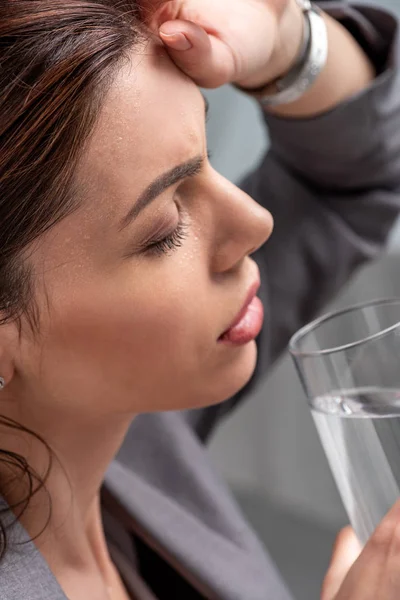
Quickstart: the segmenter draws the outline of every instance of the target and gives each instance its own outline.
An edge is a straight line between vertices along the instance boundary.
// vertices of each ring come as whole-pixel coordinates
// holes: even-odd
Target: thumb
[[[361,552],[362,548],[360,543],[351,527],[347,527],[339,533],[334,546],[333,553],[330,565],[324,580],[321,595],[321,600],[333,600],[338,592],[351,567]]]
[[[211,45],[209,37],[203,28],[189,21],[177,20],[164,22],[159,29],[159,36],[167,49],[170,56],[177,66],[200,85],[205,75],[211,59]]]
[[[159,36],[167,50],[171,58],[177,66],[200,86],[210,88],[217,87],[227,82],[229,76],[226,61],[216,60],[215,53],[215,46],[219,41],[209,36],[205,30],[200,26],[190,21],[178,20],[165,21],[159,28]]]

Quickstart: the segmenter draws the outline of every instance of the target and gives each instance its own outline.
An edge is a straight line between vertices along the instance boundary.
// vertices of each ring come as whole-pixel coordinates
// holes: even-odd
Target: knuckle
[[[400,521],[389,516],[380,523],[368,543],[371,549],[378,553],[387,553],[389,549],[397,553],[400,553]]]
[[[347,526],[340,530],[335,540],[333,548],[333,554],[334,556],[339,552],[345,547],[346,547],[350,540],[353,538],[354,534],[353,530],[351,526]]]
[[[337,537],[341,539],[341,541],[346,542],[349,538],[354,536],[354,533],[352,527],[349,525],[340,530],[340,531]]]
[[[390,544],[392,536],[393,529],[393,525],[389,522],[385,520],[378,526],[368,542],[369,549],[375,553],[379,553],[386,550]]]
[[[397,521],[393,526],[392,538],[391,541],[390,548],[391,554],[396,556],[400,555],[400,521]]]

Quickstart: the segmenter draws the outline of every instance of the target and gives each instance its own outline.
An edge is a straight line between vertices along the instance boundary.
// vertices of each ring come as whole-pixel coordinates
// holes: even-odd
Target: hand
[[[303,15],[295,0],[174,0],[167,2],[156,0],[139,0],[143,19],[161,39],[175,63],[200,86],[208,88],[215,88],[227,83],[236,83],[243,87],[257,87],[268,84],[287,72],[297,56],[301,43],[303,32]]]
[[[321,600],[398,600],[400,596],[400,500],[395,505],[379,525],[362,551],[359,542],[349,527],[341,533],[335,546],[332,561],[324,582]]]

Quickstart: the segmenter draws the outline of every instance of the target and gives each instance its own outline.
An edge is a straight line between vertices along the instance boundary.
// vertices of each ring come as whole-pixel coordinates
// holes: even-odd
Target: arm
[[[270,113],[281,117],[298,118],[309,118],[332,109],[367,87],[386,62],[383,58],[388,48],[382,47],[383,39],[382,33],[371,27],[372,22],[362,18],[362,13],[343,2],[333,4],[330,0],[318,3],[319,7],[326,10],[322,14],[327,31],[328,43],[328,57],[324,68],[314,84],[298,101],[268,109]],[[271,76],[282,76],[296,60],[299,42],[293,43],[298,37],[298,30],[302,31],[303,19],[295,0],[289,0],[288,6],[281,20],[280,32],[275,49],[265,70],[240,83],[241,89],[259,87],[271,80]],[[355,34],[360,27],[359,39],[366,42],[361,44],[339,21],[346,22]],[[267,92],[274,93],[273,83]],[[331,11],[335,17],[330,16]],[[382,18],[382,14],[376,18]]]
[[[400,92],[399,53],[396,36],[397,21],[386,12],[370,8],[361,13],[335,3],[334,14],[360,35],[359,39],[376,66],[378,76],[371,82],[367,82],[371,74],[370,64],[361,48],[342,27],[333,29],[338,52],[333,48],[327,66],[331,73],[330,79],[324,72],[315,86],[320,85],[318,94],[311,90],[306,98],[293,105],[284,117],[277,114],[265,116],[271,139],[271,148],[261,165],[243,184],[247,192],[271,211],[275,219],[275,231],[271,239],[259,252],[257,257],[264,283],[262,292],[267,314],[266,327],[259,339],[259,359],[256,372],[250,384],[232,400],[220,406],[194,412],[188,416],[204,439],[215,423],[250,392],[285,348],[291,335],[318,312],[339,290],[359,265],[376,256],[382,249],[400,207]],[[361,61],[359,89],[354,89],[354,80],[347,77],[346,64],[342,52],[346,44],[350,44],[351,53]],[[340,105],[325,111],[334,98]],[[346,40],[340,44],[340,31]]]
[[[290,336],[300,327],[315,316],[348,279],[356,267],[366,260],[374,258],[382,249],[400,208],[400,76],[398,63],[400,56],[397,40],[397,22],[385,12],[371,9],[367,24],[385,27],[370,50],[381,72],[370,84],[332,110],[320,114],[318,102],[327,100],[326,88],[334,89],[334,94],[345,95],[343,83],[346,77],[340,78],[340,68],[336,71],[342,83],[335,87],[333,76],[319,95],[309,92],[309,110],[316,111],[319,115],[300,119],[289,119],[266,114],[271,140],[271,148],[263,164],[244,184],[249,193],[270,209],[275,219],[275,234],[259,254],[259,261],[265,273],[271,316],[269,347],[270,361],[274,361],[286,346]],[[356,12],[343,5],[342,10],[336,5],[335,16],[345,19]],[[364,45],[374,38],[366,23]],[[293,107],[293,111],[308,109],[305,101]],[[383,38],[391,45],[379,51],[379,42]],[[340,45],[337,59],[343,50]]]

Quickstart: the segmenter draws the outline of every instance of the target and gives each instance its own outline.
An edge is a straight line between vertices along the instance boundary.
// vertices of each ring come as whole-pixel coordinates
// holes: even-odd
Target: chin
[[[257,359],[257,347],[254,340],[244,346],[227,348],[224,360],[213,368],[209,367],[195,377],[185,378],[178,387],[180,394],[174,389],[174,393],[161,395],[157,393],[157,403],[151,406],[147,401],[145,412],[168,411],[177,411],[203,408],[221,403],[235,396],[250,380],[254,372]],[[191,386],[186,386],[188,378]],[[177,380],[174,380],[174,388],[177,384]],[[142,412],[141,408],[136,412]]]
[[[232,398],[236,394],[249,382],[255,370],[257,359],[257,346],[255,340],[241,347],[229,349],[233,354],[231,361],[219,369],[212,380],[208,382],[206,393],[202,394],[201,401],[195,406],[191,406],[194,408],[205,407],[208,405],[214,405]]]

